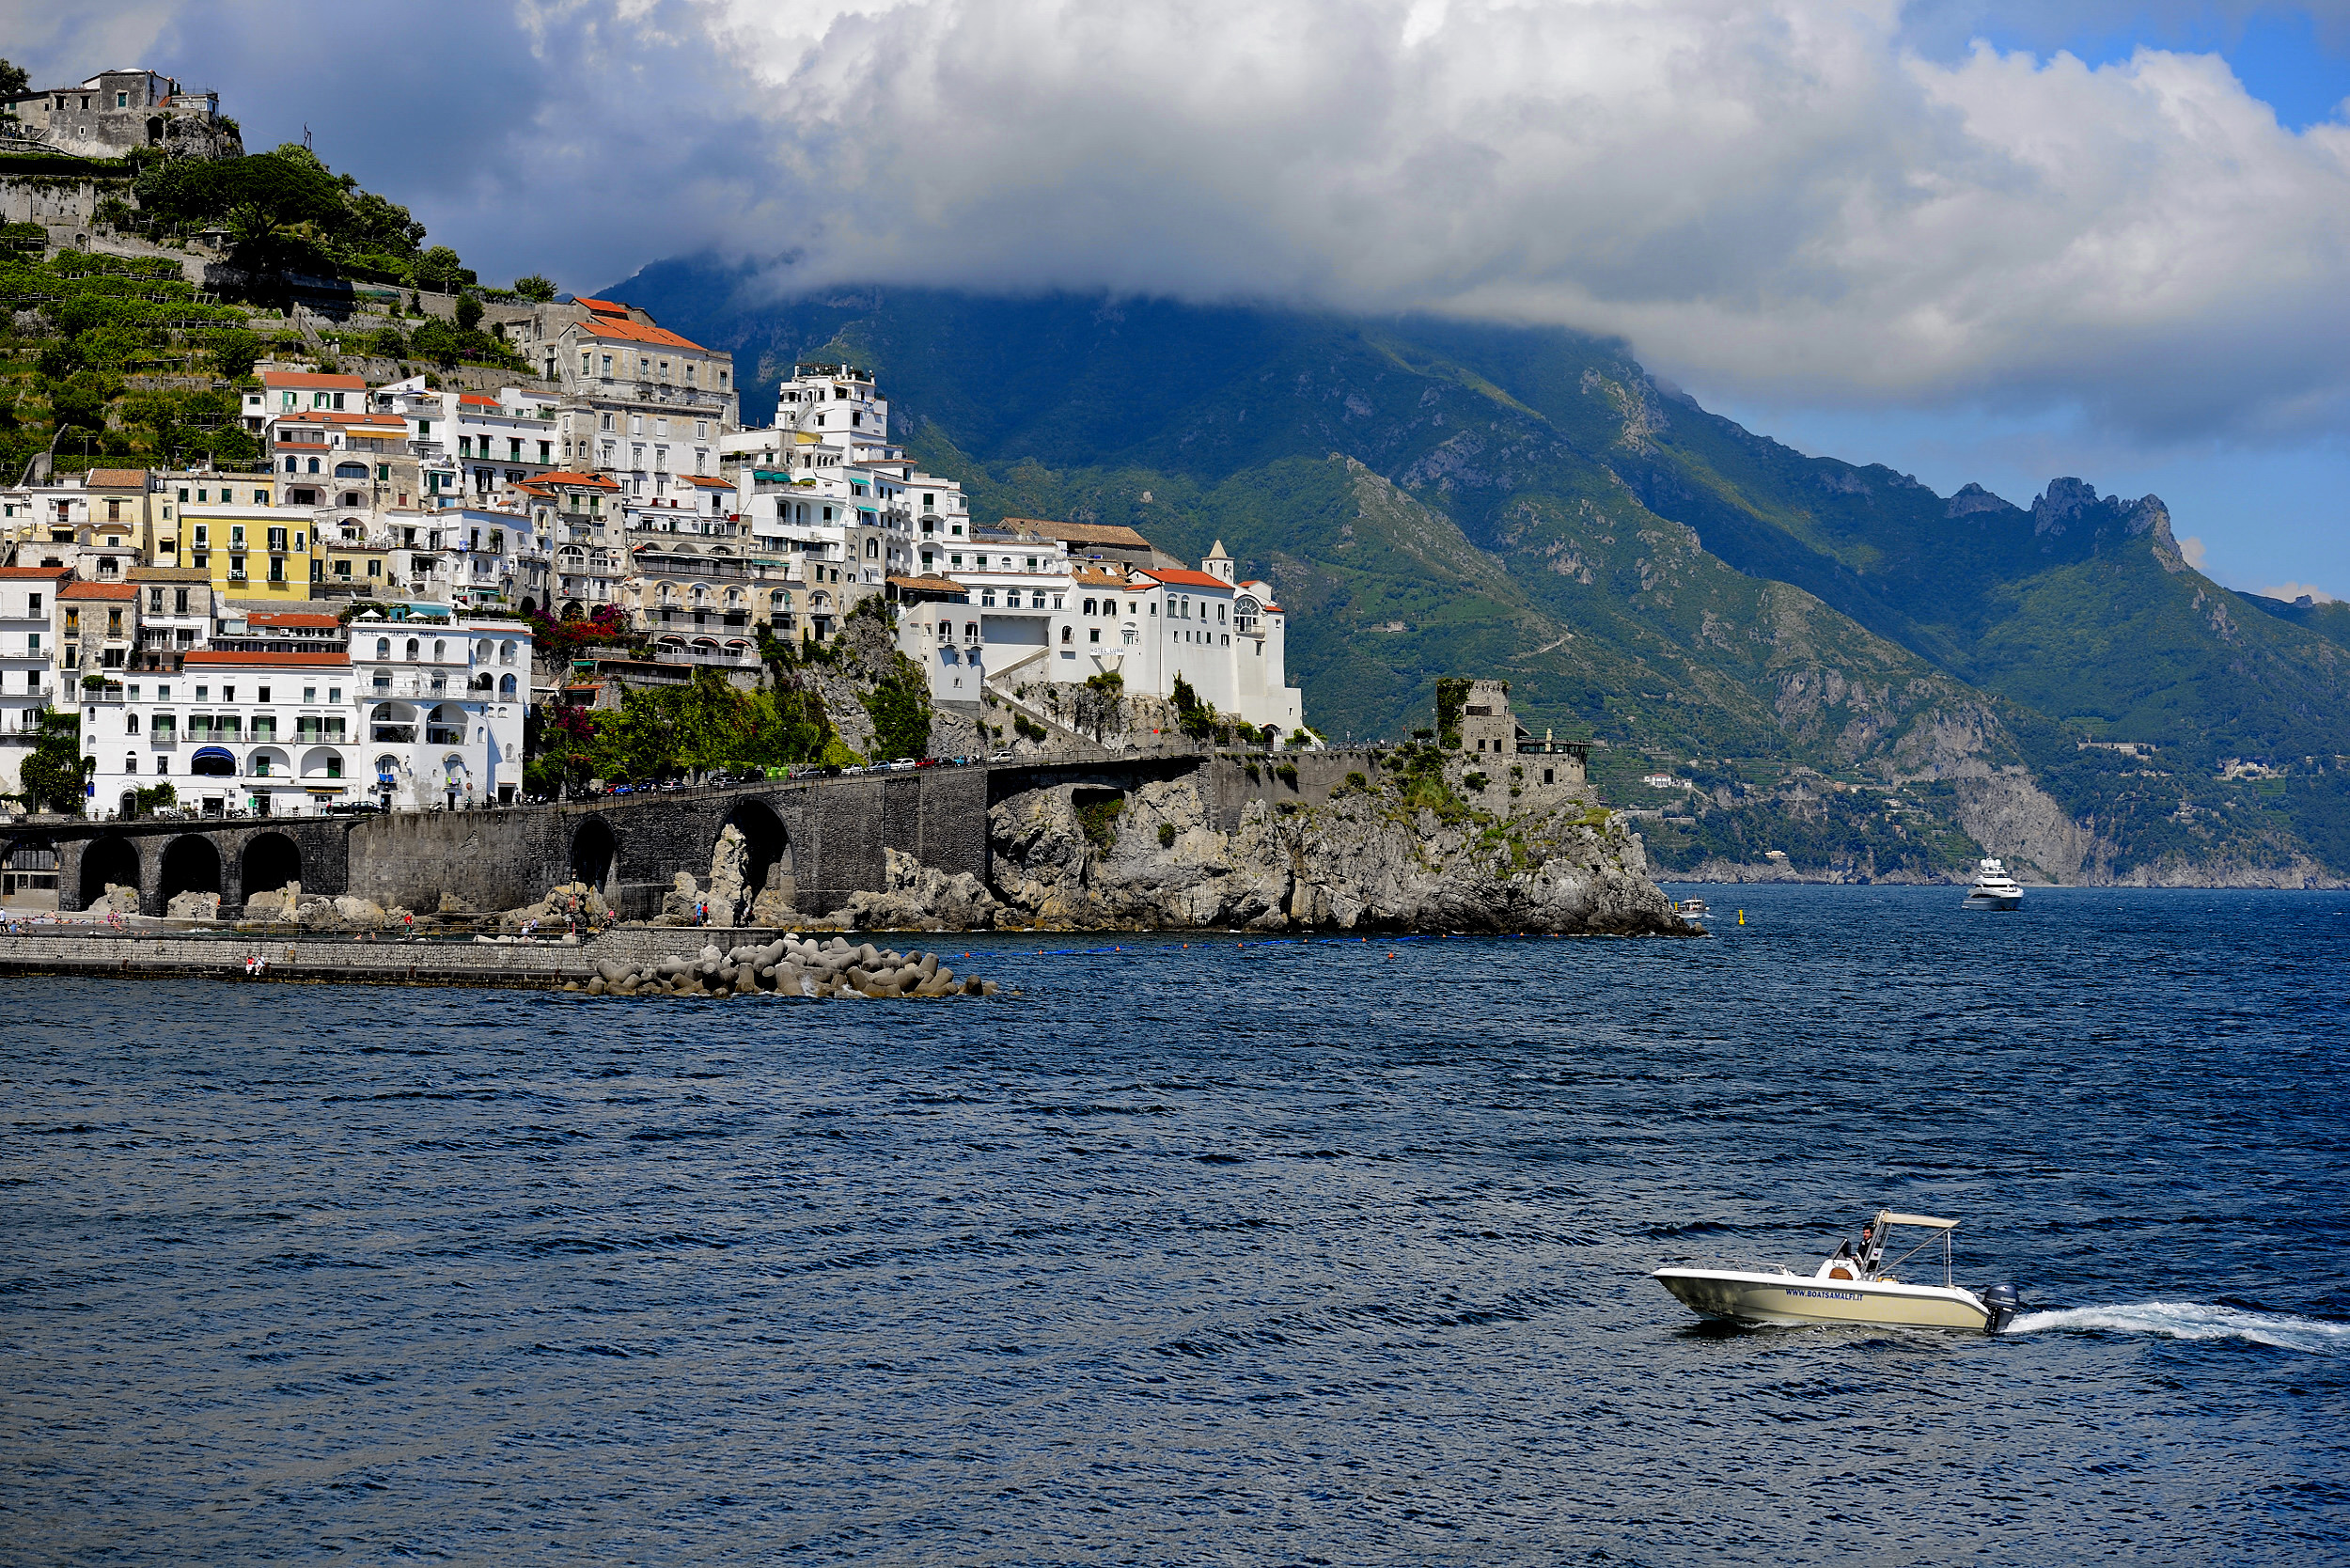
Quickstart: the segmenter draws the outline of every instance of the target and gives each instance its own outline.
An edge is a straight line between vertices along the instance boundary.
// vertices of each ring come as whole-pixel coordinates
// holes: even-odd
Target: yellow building
[[[230,506],[271,507],[277,488],[274,478],[266,474],[227,474],[207,470],[159,472],[148,500],[150,515],[146,531],[152,543],[145,552],[148,566],[191,567],[195,564],[187,552],[181,513],[186,510]]]
[[[208,572],[215,600],[282,603],[306,602],[312,595],[313,561],[322,559],[314,548],[312,534],[315,513],[308,508],[188,503],[179,506],[181,558],[187,567]],[[258,493],[260,486],[240,485],[238,491]]]

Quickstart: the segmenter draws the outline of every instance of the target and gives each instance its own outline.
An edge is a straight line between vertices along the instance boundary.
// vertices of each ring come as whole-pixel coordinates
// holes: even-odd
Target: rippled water
[[[599,1003],[535,995],[267,986],[10,981],[0,1148],[0,1555],[23,1562],[335,1559],[1203,1563],[1900,1560],[2340,1560],[2350,1530],[2350,1313],[2343,1048],[2350,899],[2327,895],[2044,892],[2013,916],[1961,913],[1952,889],[1716,889],[1723,927],[1710,942],[1476,941],[1246,947],[1147,941],[1110,956],[1043,956],[1041,941],[955,942],[1024,995],[983,1004]],[[2029,1312],[2007,1338],[1703,1326],[1642,1275],[1674,1258],[1810,1263],[1877,1204],[1957,1215],[1961,1282],[2018,1281]]]

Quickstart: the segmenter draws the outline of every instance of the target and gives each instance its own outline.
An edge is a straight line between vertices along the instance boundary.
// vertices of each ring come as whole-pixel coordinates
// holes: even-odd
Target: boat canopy
[[[1879,1211],[1878,1220],[1886,1225],[1921,1227],[1947,1231],[1954,1229],[1960,1221],[1950,1219],[1888,1211]]]

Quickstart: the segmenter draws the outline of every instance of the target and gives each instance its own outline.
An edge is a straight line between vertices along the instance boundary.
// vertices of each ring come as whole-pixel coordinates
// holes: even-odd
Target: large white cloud
[[[1786,398],[2069,398],[2139,433],[2301,433],[2340,417],[2350,340],[2350,128],[2283,129],[2215,56],[2145,51],[2106,69],[1979,47],[1939,63],[1906,47],[1899,4],[1690,0],[980,0],[807,9],[711,0],[702,15],[752,77],[785,201],[773,232],[737,231],[740,244],[796,246],[799,278],[1078,286],[1467,311],[1622,331],[1662,369],[1706,384]]]
[[[541,268],[587,287],[661,256],[713,245],[751,258],[795,254],[789,282],[902,281],[1022,289],[1057,286],[1466,312],[1622,332],[1659,370],[1716,393],[1774,402],[2076,404],[2120,436],[2300,439],[2339,428],[2350,378],[2350,127],[2282,128],[2216,56],[2147,51],[2110,66],[1950,43],[1990,10],[1968,0],[509,0],[510,10],[422,0],[404,32],[448,41],[390,93],[343,92],[332,67],[381,29],[372,14],[218,2],[124,8],[157,15],[154,45],[243,62],[248,86],[322,122],[321,149],[403,196],[491,272]],[[2117,16],[2119,0],[2070,0],[2044,12],[2043,38]]]

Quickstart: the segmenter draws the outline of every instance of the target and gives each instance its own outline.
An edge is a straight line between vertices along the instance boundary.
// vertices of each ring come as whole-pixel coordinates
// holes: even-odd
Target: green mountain
[[[1500,672],[1529,726],[1598,737],[1601,781],[1619,802],[1665,813],[1644,830],[1666,865],[1753,860],[1776,847],[1798,865],[1878,875],[1946,871],[1985,845],[2062,877],[2292,879],[2316,867],[2350,872],[2350,647],[2331,616],[2223,590],[2183,561],[2159,500],[2102,498],[2079,480],[2058,480],[2027,510],[1971,487],[1945,498],[1903,474],[1798,454],[1660,389],[1620,344],[1561,331],[1062,295],[1017,299],[874,289],[780,300],[713,262],[653,266],[614,290],[682,332],[735,352],[745,389],[771,389],[795,360],[847,355],[882,375],[908,447],[935,470],[964,477],[979,511],[1128,524],[1187,557],[1219,539],[1292,610],[1292,665],[1312,722],[1333,738],[1397,734],[1427,721],[1436,674]],[[1701,788],[1653,792],[1637,780],[1659,766]]]

